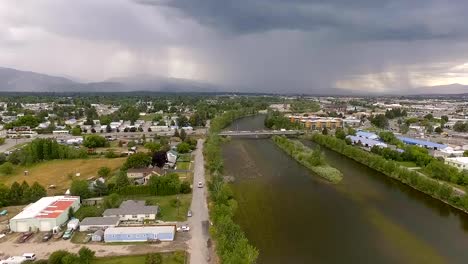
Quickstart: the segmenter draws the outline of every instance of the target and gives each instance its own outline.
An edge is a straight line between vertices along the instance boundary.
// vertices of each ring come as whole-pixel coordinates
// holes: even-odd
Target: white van
[[[29,261],[33,261],[36,260],[36,255],[33,253],[24,253],[23,256],[24,257]]]

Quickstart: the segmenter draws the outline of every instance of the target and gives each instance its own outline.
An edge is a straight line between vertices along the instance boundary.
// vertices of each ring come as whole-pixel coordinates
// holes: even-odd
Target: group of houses
[[[174,241],[176,229],[175,225],[156,225],[157,216],[160,210],[159,206],[153,205],[146,205],[145,201],[135,200],[128,200],[121,203],[118,208],[110,208],[105,210],[101,217],[88,217],[83,219],[79,224],[79,231],[92,234],[92,241],[99,242],[103,241],[107,243],[118,242],[144,242],[156,240],[163,241]],[[45,197],[27,206],[18,214],[10,220],[10,230],[14,232],[48,232],[58,230],[68,222],[70,221],[71,214],[80,208],[80,197],[72,196],[54,196],[52,197]]]

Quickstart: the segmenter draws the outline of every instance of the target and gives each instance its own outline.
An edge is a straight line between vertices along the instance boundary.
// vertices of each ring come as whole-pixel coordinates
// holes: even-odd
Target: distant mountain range
[[[233,91],[225,87],[221,88],[212,84],[185,79],[171,78],[147,75],[138,75],[131,77],[125,77],[113,78],[99,82],[80,82],[69,78],[54,76],[32,72],[0,67],[0,92],[120,92],[139,91],[162,92],[204,92],[208,93],[219,92],[231,92]],[[462,94],[468,93],[468,85],[456,84],[443,85],[413,88],[399,90],[398,95],[439,95]],[[371,91],[365,92],[332,88],[313,92],[316,95],[380,95]],[[253,93],[256,89],[244,89]],[[392,95],[392,92],[387,93]]]
[[[67,78],[54,76],[32,72],[0,67],[0,92],[86,92],[117,92],[140,91],[175,92],[218,92],[217,87],[211,84],[190,80],[174,78],[160,77],[145,75],[139,75],[132,77],[113,78],[105,81],[85,83],[71,80]]]

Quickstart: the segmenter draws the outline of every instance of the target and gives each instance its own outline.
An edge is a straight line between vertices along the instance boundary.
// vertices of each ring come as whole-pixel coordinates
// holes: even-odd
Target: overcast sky
[[[72,76],[89,81],[98,81],[113,77],[147,74],[200,80],[248,91],[271,92],[315,92],[335,88],[358,90],[389,91],[406,90],[413,87],[454,83],[468,84],[468,0],[248,0],[82,0],[76,1],[54,0],[0,0],[0,66],[64,76]]]

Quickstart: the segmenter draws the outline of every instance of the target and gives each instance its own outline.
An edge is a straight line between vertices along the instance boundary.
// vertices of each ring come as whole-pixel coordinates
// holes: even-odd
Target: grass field
[[[144,200],[153,205],[160,205],[161,216],[158,218],[164,221],[185,221],[187,218],[187,213],[191,204],[192,194],[178,194],[180,195],[162,196],[124,196],[125,199]],[[180,203],[180,207],[173,206],[173,200],[177,200],[177,196],[179,196]]]
[[[190,168],[190,164],[192,163],[188,162],[177,162],[177,166],[176,164],[178,170],[189,170]]]
[[[62,193],[70,186],[72,179],[86,179],[93,176],[97,176],[98,169],[105,166],[111,168],[111,170],[116,170],[125,162],[125,158],[108,159],[104,158],[88,159],[64,160],[56,160],[39,163],[28,167],[20,166],[15,168],[15,172],[11,175],[4,175],[0,176],[0,182],[9,185],[16,181],[21,183],[23,180],[31,184],[36,181],[46,187],[50,185],[55,185],[56,189],[51,190],[49,194]],[[70,177],[69,174],[75,175],[77,173],[81,173],[79,177],[76,176]],[[25,170],[29,171],[29,175],[25,176],[24,173]]]
[[[145,264],[145,255],[139,255],[135,256],[131,256],[113,257],[98,258],[91,262],[91,264]],[[163,260],[162,264],[185,264],[185,252],[174,252],[172,253],[161,253]]]

